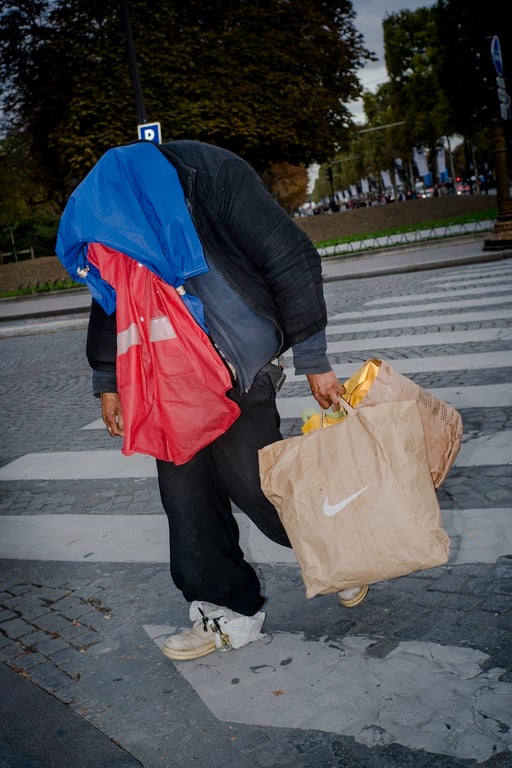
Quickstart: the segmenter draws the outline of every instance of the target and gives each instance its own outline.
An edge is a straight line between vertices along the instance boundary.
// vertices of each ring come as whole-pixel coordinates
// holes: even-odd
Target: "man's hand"
[[[117,393],[101,393],[101,397],[102,417],[105,424],[110,435],[124,437],[124,422],[122,409],[120,400]]]
[[[334,372],[329,370],[329,372],[318,374],[307,374],[307,378],[312,394],[322,409],[327,409],[333,405],[335,410],[339,410],[339,396],[345,392],[345,388],[338,380]]]

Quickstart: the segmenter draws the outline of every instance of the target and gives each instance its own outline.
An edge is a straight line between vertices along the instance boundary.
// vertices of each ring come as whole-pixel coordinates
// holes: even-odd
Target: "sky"
[[[377,87],[388,79],[384,59],[384,52],[382,22],[386,16],[404,10],[415,10],[421,7],[431,7],[435,4],[435,0],[352,0],[353,7],[356,14],[354,22],[355,28],[363,35],[365,46],[379,57],[378,61],[369,63],[362,69],[357,72],[365,90],[375,91]],[[362,104],[360,100],[347,105],[354,117],[355,122],[360,124],[364,122]]]

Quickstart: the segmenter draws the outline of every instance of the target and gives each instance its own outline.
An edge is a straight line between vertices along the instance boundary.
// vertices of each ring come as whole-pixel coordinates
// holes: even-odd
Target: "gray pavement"
[[[122,458],[102,429],[96,402],[89,394],[89,372],[83,356],[89,294],[81,291],[0,302],[2,421],[0,468],[0,768],[134,766],[174,768],[193,766],[335,768],[512,768],[512,494],[510,429],[512,424],[511,252],[482,252],[482,238],[472,237],[323,261],[329,317],[329,356],[339,376],[347,376],[376,351],[413,379],[460,409],[466,434],[461,452],[438,496],[452,548],[448,565],[372,586],[368,600],[352,611],[343,610],[329,594],[307,601],[294,553],[269,543],[238,514],[242,544],[260,574],[267,594],[265,639],[242,650],[174,664],[159,652],[166,634],[188,624],[186,604],[169,579],[166,535],[152,463],[141,457]],[[307,389],[290,371],[280,401],[284,435],[297,434]]]

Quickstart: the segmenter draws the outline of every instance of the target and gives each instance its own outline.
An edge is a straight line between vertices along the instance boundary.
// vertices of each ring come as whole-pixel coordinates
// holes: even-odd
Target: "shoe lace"
[[[198,606],[198,609],[202,617],[203,631],[207,632],[209,628],[215,633],[219,636],[222,647],[227,649],[231,648],[231,643],[227,634],[222,631],[220,624],[217,618],[210,619],[204,612],[201,607]]]
[[[208,631],[208,625],[209,619],[207,615],[203,612],[202,608],[198,606],[198,609],[202,617],[203,631],[206,632]]]

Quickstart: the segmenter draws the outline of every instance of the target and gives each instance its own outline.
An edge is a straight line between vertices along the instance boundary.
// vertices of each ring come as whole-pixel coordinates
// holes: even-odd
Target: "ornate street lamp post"
[[[493,149],[495,160],[494,164],[495,170],[497,194],[497,216],[493,230],[484,242],[484,250],[498,250],[512,247],[512,200],[510,196],[510,183],[508,169],[507,146],[507,134],[506,127],[511,125],[512,117],[512,101],[508,93],[504,72],[503,61],[499,37],[495,34],[490,41],[490,53],[495,72],[496,94],[495,106],[492,125]]]

